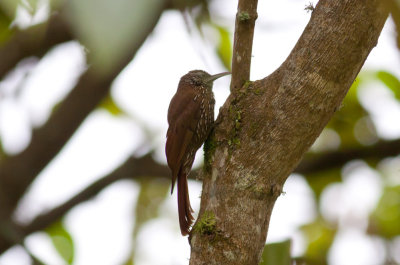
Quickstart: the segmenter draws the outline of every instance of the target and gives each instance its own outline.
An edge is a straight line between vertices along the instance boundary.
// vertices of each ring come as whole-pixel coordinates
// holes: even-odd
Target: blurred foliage
[[[331,128],[339,134],[341,142],[341,148],[345,148],[347,149],[368,144],[374,143],[378,138],[375,126],[372,121],[370,114],[361,104],[358,97],[360,87],[367,84],[371,84],[375,82],[380,82],[393,94],[395,99],[400,100],[400,81],[394,74],[383,70],[379,70],[377,71],[365,71],[361,72],[354,82],[346,96],[341,106],[327,125],[327,128]]]
[[[400,100],[400,82],[397,77],[393,75],[393,74],[386,71],[377,71],[376,74],[376,78],[381,81],[382,81],[383,84],[392,91],[394,95],[397,100]]]
[[[137,236],[142,227],[147,224],[147,222],[159,216],[159,211],[160,207],[167,198],[169,194],[170,188],[170,182],[163,179],[149,178],[141,178],[137,183],[140,187],[138,198],[135,208],[135,212],[134,217],[135,221],[134,226],[132,241],[133,241],[133,247],[131,252],[129,256],[124,263],[127,265],[134,264],[136,248],[136,244]]]
[[[39,1],[37,0],[23,0],[25,1],[20,1],[20,3],[19,4],[26,9],[29,13],[33,15],[37,10],[38,8]]]
[[[193,20],[197,31],[203,39],[211,40],[215,48],[216,54],[222,65],[229,71],[231,71],[232,46],[232,32],[225,26],[220,23],[217,23],[217,20],[213,18],[212,13],[210,13],[209,6],[207,1],[199,1],[202,3],[197,6],[193,6],[187,9],[190,16]],[[204,32],[203,28],[211,28],[218,37],[216,40],[210,37]],[[188,32],[193,32],[190,28],[189,22],[186,19],[186,25],[188,28]],[[187,18],[184,16],[185,19]]]
[[[9,19],[14,19],[15,16],[17,11],[17,7],[20,5],[22,1],[20,0],[4,0],[0,1],[0,6],[2,10],[3,13],[7,15]]]
[[[335,237],[336,229],[329,224],[321,217],[311,223],[305,225],[300,228],[306,240],[306,246],[307,246],[304,258],[307,262],[307,264],[327,264],[327,255]]]
[[[74,243],[72,237],[68,231],[66,229],[61,221],[58,221],[47,228],[45,231],[49,236],[55,248],[59,254],[64,260],[67,264],[73,264],[74,258]]]
[[[186,9],[191,17],[192,17],[199,32],[202,33],[202,26],[209,23],[212,20],[209,8],[208,2],[203,0],[199,0],[201,1],[193,1],[192,5],[188,6],[186,1],[185,6],[186,4]],[[194,3],[195,3],[197,4],[195,6]]]
[[[360,103],[358,99],[357,94],[361,80],[360,80],[359,76],[354,82],[343,101],[341,106],[332,118],[326,127],[335,130],[339,134],[341,142],[341,148],[345,147],[348,148],[360,146],[360,143],[354,134],[356,122],[368,115],[367,111],[364,108]]]
[[[334,151],[347,150],[357,148],[361,150],[364,146],[373,144],[380,140],[378,135],[370,113],[359,100],[360,93],[365,86],[369,87],[380,84],[379,89],[384,88],[391,92],[395,100],[400,101],[400,82],[398,77],[394,74],[387,71],[378,70],[376,71],[365,71],[361,72],[351,87],[342,104],[329,123],[327,127],[337,133],[340,139],[340,144]],[[331,221],[325,220],[321,212],[321,203],[320,199],[325,190],[333,184],[342,182],[342,168],[338,167],[309,174],[305,176],[308,183],[316,197],[317,204],[318,218],[312,222],[304,225],[300,228],[306,243],[306,252],[298,259],[306,262],[303,264],[328,264],[327,256],[334,241],[337,231],[342,227],[335,227],[339,224],[332,224]],[[400,186],[391,186],[385,182],[386,185],[383,190],[380,199],[375,208],[370,215],[368,222],[368,228],[364,232],[381,238],[386,240],[388,246],[392,244],[390,240],[400,236]],[[313,151],[308,154],[307,158],[317,158],[327,151]],[[379,165],[378,161],[365,161],[373,169]],[[388,256],[386,260],[393,260],[393,257]],[[384,178],[384,174],[380,175]]]
[[[387,239],[391,239],[397,236],[400,236],[400,186],[395,186],[391,187],[387,187],[385,188],[378,204],[376,208],[373,212],[370,217],[369,222],[368,232],[371,234],[383,237]]]
[[[135,223],[134,236],[136,236],[141,227],[148,221],[155,218],[159,216],[159,209],[161,205],[165,200],[169,194],[170,188],[170,182],[165,180],[150,178],[146,179],[141,179],[138,183],[140,186],[140,191],[139,193],[135,211]]]
[[[400,0],[383,0],[382,2],[384,5],[389,11],[394,22],[397,35],[397,46],[400,50]]]
[[[93,67],[102,73],[107,74],[117,65],[120,64],[129,50],[140,42],[148,29],[144,25],[150,24],[154,16],[156,16],[158,11],[162,9],[164,5],[164,1],[154,0],[139,0],[133,1],[117,0],[113,1],[103,0],[88,0],[84,1],[78,0],[71,0],[69,3],[69,13],[70,21],[79,39],[86,47],[89,51],[88,56]]]
[[[148,20],[158,8],[162,8],[162,1],[150,0],[125,1],[91,0],[83,1],[71,0],[69,8],[69,19],[78,35],[80,41],[89,50],[88,55],[97,67],[113,68],[109,65],[118,63],[125,51],[134,45]],[[371,114],[359,99],[359,93],[365,85],[373,86],[377,82],[391,92],[394,98],[400,103],[400,82],[397,74],[383,70],[363,71],[354,82],[340,107],[327,126],[340,137],[340,144],[334,151],[362,148],[381,139],[377,133]],[[342,182],[342,168],[334,168],[304,176],[315,195],[318,215],[316,219],[299,228],[305,241],[305,251],[300,260],[304,260],[309,264],[327,264],[327,256],[337,233],[341,227],[326,220],[321,212],[321,196],[330,185]],[[208,0],[189,1],[189,7],[187,1],[174,0],[172,6],[193,19],[194,27],[204,40],[210,41],[214,47],[216,57],[224,67],[230,70],[232,54],[232,31],[216,18],[210,10]],[[367,233],[378,237],[389,244],[392,239],[400,236],[400,186],[385,184],[379,201],[369,216]],[[149,177],[138,180],[139,193],[134,212],[134,226],[132,238],[133,246],[141,229],[152,219],[159,217],[159,208],[169,196],[170,182]],[[8,40],[15,30],[11,26],[19,5],[32,14],[37,10],[39,1],[35,0],[0,0],[0,45]],[[60,220],[45,230],[51,239],[56,250],[66,263],[70,264],[74,263],[75,247],[73,239]],[[261,264],[290,264],[290,256],[291,240],[268,244],[264,248]],[[125,113],[109,94],[98,107],[117,117]],[[133,264],[135,248],[134,246],[126,264]],[[64,0],[50,0],[52,8],[60,5]],[[317,158],[327,150],[313,152],[311,156]],[[129,9],[130,16],[119,15]],[[212,34],[205,34],[205,28],[211,29]],[[375,169],[377,163],[368,165]],[[188,21],[185,26],[190,27]]]
[[[11,22],[10,18],[4,13],[2,9],[0,9],[0,44],[6,41],[11,35],[11,30],[9,29]]]
[[[286,240],[281,242],[275,243],[270,243],[265,245],[262,255],[261,261],[258,265],[290,265],[291,263],[291,252],[290,254],[291,246],[291,242],[290,240]]]
[[[232,45],[230,33],[227,29],[221,26],[215,25],[215,28],[218,30],[219,34],[219,42],[217,46],[217,54],[220,60],[226,69],[231,70],[232,47]]]
[[[110,94],[108,94],[106,98],[105,97],[99,106],[99,107],[104,109],[114,116],[118,116],[126,113],[116,104],[116,103]]]
[[[306,180],[307,180],[310,187],[313,191],[316,197],[316,199],[318,202],[322,193],[328,185],[329,185],[336,182],[341,182],[341,172],[340,168],[333,168],[335,169],[328,170],[321,172],[317,172],[310,174],[308,174]]]

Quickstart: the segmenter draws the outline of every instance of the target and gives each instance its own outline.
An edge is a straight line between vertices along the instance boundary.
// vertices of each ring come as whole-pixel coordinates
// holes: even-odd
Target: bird
[[[214,124],[214,108],[215,102],[214,95],[212,91],[213,81],[223,76],[230,74],[230,71],[212,75],[202,70],[192,70],[181,77],[177,90],[170,103],[168,110],[168,123],[169,125],[166,136],[167,137],[165,151],[168,165],[172,174],[172,180],[171,195],[173,192],[176,180],[177,182],[177,191],[178,211],[180,228],[182,236],[189,235],[191,226],[194,220],[192,215],[193,211],[190,203],[187,179],[189,173],[192,167],[196,152],[207,139]]]

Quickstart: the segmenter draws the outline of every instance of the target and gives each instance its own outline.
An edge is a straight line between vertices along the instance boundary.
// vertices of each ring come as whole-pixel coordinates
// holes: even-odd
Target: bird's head
[[[193,70],[188,73],[181,78],[185,79],[190,82],[190,84],[197,86],[202,86],[211,88],[214,80],[226,75],[231,74],[230,72],[225,72],[213,75],[211,75],[208,73],[202,70]]]

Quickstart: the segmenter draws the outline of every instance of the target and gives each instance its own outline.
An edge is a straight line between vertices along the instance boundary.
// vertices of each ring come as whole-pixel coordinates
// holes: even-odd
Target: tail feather
[[[190,228],[194,220],[193,216],[192,215],[193,210],[190,204],[189,194],[188,189],[187,176],[181,171],[180,170],[178,177],[178,191],[177,195],[178,199],[178,207],[179,219],[181,234],[184,236],[189,234],[190,230]]]

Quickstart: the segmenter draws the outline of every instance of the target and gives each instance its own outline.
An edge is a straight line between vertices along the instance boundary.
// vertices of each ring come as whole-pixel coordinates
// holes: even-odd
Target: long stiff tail
[[[177,194],[178,200],[178,207],[179,219],[181,234],[184,236],[188,235],[190,231],[190,228],[194,220],[193,216],[192,215],[193,211],[190,204],[189,194],[188,190],[188,186],[187,177],[183,170],[180,170],[179,174],[178,175],[178,190]]]

